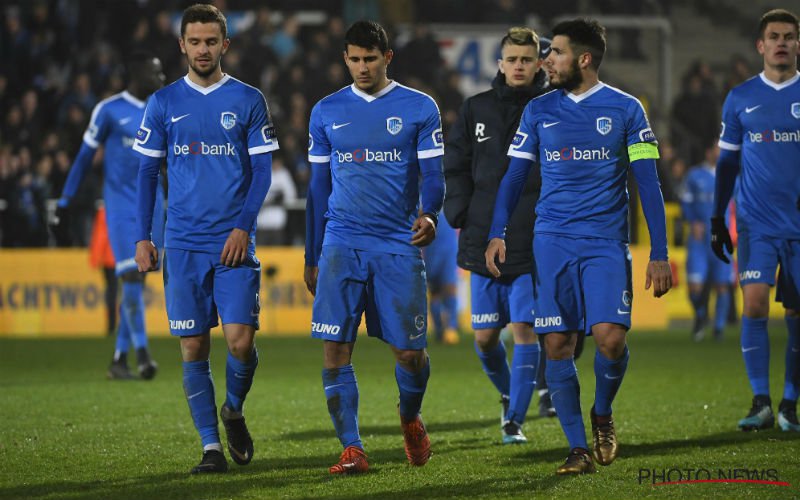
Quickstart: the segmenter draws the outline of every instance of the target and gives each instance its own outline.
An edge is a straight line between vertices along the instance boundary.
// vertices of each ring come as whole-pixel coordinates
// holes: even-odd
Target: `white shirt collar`
[[[360,90],[354,83],[350,86],[353,93],[367,102],[371,102],[385,95],[399,85],[396,81],[390,81],[388,85],[378,92],[374,94],[368,94]]]
[[[211,86],[205,87],[199,85],[190,80],[188,74],[184,76],[184,81],[188,86],[204,95],[207,95],[224,85],[227,81],[231,79],[230,74],[224,74],[222,78],[217,82]]]
[[[772,81],[767,78],[763,70],[759,75],[759,76],[763,83],[778,91],[779,91],[797,82],[800,77],[800,72],[796,72],[796,74],[791,78],[781,83],[776,83]]]
[[[576,103],[578,103],[594,94],[605,86],[604,82],[598,81],[598,83],[585,92],[579,95],[576,95],[571,92],[567,93],[567,97],[574,101]]]

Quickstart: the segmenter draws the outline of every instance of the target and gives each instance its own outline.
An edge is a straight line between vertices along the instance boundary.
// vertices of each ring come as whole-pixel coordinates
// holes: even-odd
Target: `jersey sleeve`
[[[155,158],[161,158],[166,156],[166,149],[167,139],[163,107],[158,98],[157,94],[153,94],[148,101],[143,118],[134,143],[133,149],[143,155]]]
[[[253,155],[267,153],[277,150],[279,147],[275,128],[264,96],[259,91],[257,97],[253,99],[254,103],[248,127],[248,136],[247,140],[248,150],[248,154]]]
[[[722,111],[721,133],[718,144],[721,149],[731,151],[737,151],[741,150],[742,140],[742,127],[737,113],[736,98],[734,91],[728,94],[725,100]]]
[[[536,124],[534,118],[534,106],[532,100],[525,108],[521,117],[519,126],[509,147],[507,155],[512,157],[536,161],[538,156],[539,138],[536,129]]]
[[[444,155],[444,149],[442,128],[439,110],[434,100],[427,95],[422,104],[421,110],[421,123],[417,139],[417,157],[421,159],[438,157]]]
[[[107,138],[110,133],[111,127],[111,118],[105,101],[99,103],[94,107],[89,124],[83,136],[83,142],[93,149],[97,149]]]
[[[314,106],[312,110],[309,123],[309,134],[308,157],[309,162],[314,163],[325,163],[330,162],[331,156],[331,146],[327,135],[325,131],[321,101]]]
[[[628,120],[626,132],[626,138],[629,160],[631,162],[643,159],[652,159],[654,160],[659,158],[658,143],[655,135],[651,128],[643,107],[637,99],[633,99],[628,108]]]

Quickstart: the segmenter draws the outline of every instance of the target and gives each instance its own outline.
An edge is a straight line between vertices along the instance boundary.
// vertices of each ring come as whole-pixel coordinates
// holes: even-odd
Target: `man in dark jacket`
[[[534,212],[541,184],[538,168],[530,174],[519,203],[510,220],[506,233],[507,257],[500,265],[502,277],[495,280],[486,268],[484,255],[495,200],[500,182],[508,166],[507,149],[517,129],[523,109],[530,99],[544,93],[547,87],[546,74],[540,70],[540,42],[536,32],[527,28],[511,28],[502,39],[498,73],[491,89],[467,99],[461,108],[458,119],[449,132],[445,149],[444,167],[446,180],[445,216],[452,226],[461,229],[459,238],[458,265],[471,273],[472,326],[475,331],[476,351],[489,378],[501,394],[503,443],[522,443],[527,441],[521,429],[534,390],[540,358],[540,350],[533,328],[532,247]],[[515,344],[511,371],[508,365],[504,344],[500,340],[500,330],[510,322]],[[539,398],[542,415],[555,416],[549,397],[545,391]]]

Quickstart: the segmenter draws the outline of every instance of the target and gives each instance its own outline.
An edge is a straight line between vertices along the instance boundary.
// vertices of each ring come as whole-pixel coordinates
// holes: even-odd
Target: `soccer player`
[[[357,21],[345,33],[344,61],[354,82],[314,104],[309,125],[309,159],[312,169],[306,216],[307,223],[304,280],[310,292],[315,295],[312,314],[312,336],[323,340],[324,364],[322,379],[328,410],[343,449],[338,462],[329,468],[330,474],[361,473],[369,469],[358,427],[358,388],[351,359],[361,318],[365,312],[367,333],[388,343],[396,359],[395,374],[399,391],[399,413],[408,462],[415,467],[426,464],[431,454],[429,437],[419,413],[430,372],[426,333],[427,327],[426,272],[419,249],[435,239],[437,216],[443,202],[444,182],[440,158],[443,154],[441,123],[437,105],[431,97],[387,78],[387,69],[393,57],[385,30],[373,21]]]
[[[492,214],[486,207],[493,207],[502,175],[508,167],[507,151],[519,124],[519,119],[529,100],[547,91],[547,77],[540,67],[538,35],[532,29],[516,27],[505,33],[501,41],[501,57],[498,61],[499,69],[490,89],[466,100],[448,136],[444,165],[447,189],[444,211],[454,227],[460,228],[458,265],[470,272],[471,290],[472,326],[475,332],[475,350],[488,377],[499,392],[502,405],[501,428],[503,444],[527,442],[521,429],[534,391],[541,351],[533,327],[533,261],[532,248],[534,219],[533,214],[541,184],[538,168],[525,179],[521,200],[511,216],[507,233],[508,255],[501,267],[502,278],[494,278],[486,266],[484,255]],[[501,329],[509,324],[514,338],[514,350],[511,370],[508,364],[505,346],[500,337]]]
[[[439,218],[436,230],[436,237],[430,245],[424,248],[422,253],[426,269],[427,283],[430,296],[430,314],[434,322],[434,337],[436,341],[448,344],[457,344],[459,340],[458,301],[457,293],[458,279],[456,262],[458,246],[458,237],[455,230],[450,226],[445,218]]]
[[[227,447],[232,459],[241,466],[251,462],[254,446],[243,417],[243,405],[259,361],[253,338],[258,327],[261,265],[255,255],[255,218],[270,186],[272,154],[279,147],[263,93],[223,72],[220,63],[229,46],[226,18],[214,5],[196,4],[183,11],[179,44],[188,64],[188,74],[154,94],[148,103],[134,149],[142,154],[139,175],[136,258],[140,271],[153,271],[159,256],[150,240],[151,208],[160,158],[167,158],[169,201],[166,232],[164,276],[167,313],[172,334],[180,337],[184,389],[190,412],[201,439],[204,457],[191,473],[224,473],[228,466],[221,447],[216,414],[215,392],[209,364],[210,329],[218,325],[219,314],[228,350],[226,373],[226,399],[219,413],[227,434]]]
[[[598,70],[605,52],[605,29],[594,20],[578,19],[562,22],[554,28],[550,54],[544,63],[552,87],[559,89],[532,100],[523,113],[518,130],[508,151],[511,161],[499,188],[486,254],[487,269],[496,277],[503,275],[496,262],[504,263],[507,253],[503,233],[533,163],[540,160],[542,183],[534,232],[534,329],[543,338],[548,358],[545,375],[556,411],[571,450],[556,474],[582,474],[596,471],[588,449],[579,397],[580,390],[573,354],[578,335],[593,335],[597,348],[594,363],[596,385],[591,417],[594,459],[602,465],[610,465],[619,454],[611,404],[622,382],[629,358],[625,335],[631,324],[632,291],[631,258],[628,246],[628,210],[627,175],[630,167],[636,179],[651,239],[650,261],[647,267],[645,289],[652,289],[657,298],[671,289],[671,271],[668,263],[664,205],[656,171],[657,143],[639,100],[599,81]]]
[[[138,271],[134,258],[135,246],[134,234],[136,206],[136,183],[139,159],[132,149],[138,126],[141,122],[148,96],[164,85],[164,76],[160,60],[144,52],[134,52],[127,59],[128,84],[125,90],[98,103],[93,110],[89,124],[83,136],[83,142],[70,170],[57,206],[54,229],[57,239],[64,240],[69,229],[70,204],[92,164],[93,159],[100,145],[104,146],[104,203],[106,208],[109,237],[116,263],[115,274],[122,279],[122,298],[120,306],[120,320],[114,356],[107,373],[109,379],[129,379],[133,377],[128,367],[127,356],[131,340],[136,351],[138,373],[145,380],[153,379],[158,365],[150,358],[145,325],[145,309],[143,297],[144,275]],[[160,249],[163,243],[163,194],[160,190],[154,201],[155,224],[154,239]]]
[[[685,179],[681,196],[681,205],[684,219],[689,223],[689,235],[687,243],[687,254],[686,269],[690,301],[695,312],[695,319],[692,335],[693,341],[700,341],[704,338],[705,327],[708,322],[707,297],[703,290],[709,285],[716,289],[716,308],[713,329],[713,338],[718,341],[722,339],[723,329],[727,321],[732,297],[730,291],[731,285],[734,281],[733,266],[715,258],[710,248],[710,227],[708,223],[712,215],[715,179],[715,167],[719,152],[719,147],[715,144],[706,148],[704,162],[691,168]]]
[[[721,153],[717,164],[714,215],[711,219],[711,244],[714,254],[728,263],[724,248],[731,254],[733,245],[723,217],[738,176],[736,207],[738,242],[739,279],[743,295],[741,345],[746,371],[754,395],[750,412],[737,424],[744,431],[772,428],[775,422],[769,390],[769,342],[767,329],[769,306],[769,288],[775,284],[776,268],[780,265],[779,293],[783,302],[788,333],[783,398],[779,405],[778,423],[784,431],[800,432],[796,409],[800,379],[800,296],[800,212],[796,203],[800,192],[800,74],[797,67],[798,47],[798,16],[784,9],[775,9],[764,14],[760,21],[756,48],[763,58],[763,72],[731,90],[724,103],[722,114],[722,130],[719,142]]]

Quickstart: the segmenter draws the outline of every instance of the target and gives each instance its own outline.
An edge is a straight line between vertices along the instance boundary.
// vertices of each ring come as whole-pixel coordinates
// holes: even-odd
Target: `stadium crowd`
[[[162,60],[169,83],[186,73],[176,42],[174,18],[190,1],[66,1],[40,0],[6,3],[0,14],[0,219],[0,247],[38,247],[56,244],[47,229],[48,201],[58,198],[95,104],[125,87],[124,56],[135,49],[147,49]],[[435,36],[426,23],[445,22],[523,24],[529,13],[520,0],[444,1],[440,0],[389,2],[349,0],[269,1],[253,10],[249,2],[231,0],[214,2],[224,10],[241,14],[243,30],[233,33],[231,48],[224,58],[224,69],[265,92],[278,128],[281,149],[275,153],[275,169],[281,171],[282,194],[270,194],[259,222],[260,233],[277,232],[277,236],[262,241],[274,243],[302,244],[302,231],[287,232],[279,227],[288,220],[284,206],[305,197],[310,169],[306,158],[307,126],[311,104],[350,82],[341,59],[342,38],[347,24],[359,18],[381,18],[389,28],[412,20],[416,26],[405,38],[389,33],[398,55],[390,77],[432,95],[440,107],[445,133],[454,120],[464,97],[459,89],[459,75],[444,62]],[[720,105],[728,90],[754,73],[743,57],[733,56],[727,74],[715,74],[707,63],[699,60],[683,77],[684,84],[669,114],[670,131],[662,131],[659,171],[666,201],[676,201],[687,168],[701,161],[704,149],[718,134]],[[91,174],[73,201],[72,240],[78,246],[87,246],[97,201],[102,197],[102,156],[98,154]],[[542,4],[535,14],[545,26],[554,17],[580,8],[578,0]],[[641,2],[607,0],[603,3],[611,12],[642,14]],[[663,14],[670,2],[657,2]],[[321,14],[312,19],[302,14],[310,12]],[[642,54],[622,54],[635,59]]]

